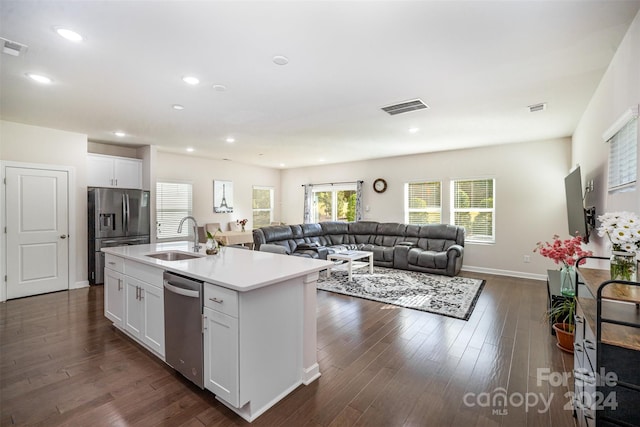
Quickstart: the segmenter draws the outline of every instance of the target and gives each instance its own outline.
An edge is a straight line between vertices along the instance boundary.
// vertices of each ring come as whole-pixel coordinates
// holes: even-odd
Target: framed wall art
[[[233,182],[231,181],[213,180],[213,207],[214,213],[233,213]]]

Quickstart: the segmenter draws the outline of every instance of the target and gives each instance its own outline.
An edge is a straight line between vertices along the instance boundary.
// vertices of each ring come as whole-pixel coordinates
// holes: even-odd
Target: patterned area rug
[[[347,272],[332,270],[329,280],[323,271],[316,285],[318,289],[372,300],[404,307],[438,314],[464,320],[468,320],[484,285],[484,280],[459,277],[451,277],[379,267],[374,267],[374,274],[368,274],[368,268],[363,268],[353,271],[353,281],[349,283]]]

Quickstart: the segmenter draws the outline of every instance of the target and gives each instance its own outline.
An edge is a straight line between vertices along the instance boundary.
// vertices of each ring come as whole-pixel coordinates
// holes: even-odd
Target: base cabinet
[[[239,407],[239,376],[238,319],[204,306],[204,365],[205,388],[235,407]]]
[[[126,302],[126,311],[125,330],[140,341],[149,348],[164,357],[164,297],[162,289],[128,276],[125,276]]]
[[[104,298],[105,316],[112,321],[114,325],[125,332],[164,360],[165,353],[164,332],[164,297],[162,281],[163,270],[155,267],[107,254],[105,263]]]
[[[122,328],[124,327],[125,296],[124,281],[124,275],[121,273],[105,267],[104,284],[104,296],[105,300],[104,304],[105,316],[114,323],[117,327]]]

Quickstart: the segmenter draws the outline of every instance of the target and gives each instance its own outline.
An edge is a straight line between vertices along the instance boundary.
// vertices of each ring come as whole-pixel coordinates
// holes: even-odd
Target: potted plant
[[[557,343],[558,347],[567,352],[573,353],[573,348],[575,324],[575,317],[576,301],[575,297],[565,297],[564,299],[549,309],[546,313],[546,319],[551,321],[553,325],[552,326],[556,333]]]
[[[213,235],[208,231],[206,231],[207,238],[206,249],[206,254],[209,255],[214,255],[218,253],[219,249],[219,245],[216,239],[215,238],[216,233],[217,235],[217,230]]]

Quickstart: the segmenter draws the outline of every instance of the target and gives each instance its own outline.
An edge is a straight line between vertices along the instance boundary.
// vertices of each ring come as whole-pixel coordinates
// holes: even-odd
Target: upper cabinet
[[[89,187],[114,187],[123,188],[142,189],[142,176],[143,164],[142,160],[137,159],[96,154],[88,154],[87,173],[87,182]]]

